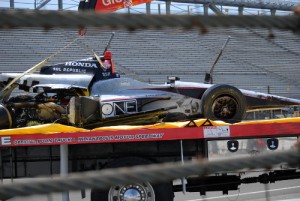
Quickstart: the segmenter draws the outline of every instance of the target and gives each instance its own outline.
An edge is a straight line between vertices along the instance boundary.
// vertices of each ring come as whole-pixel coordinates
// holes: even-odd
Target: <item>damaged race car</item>
[[[122,78],[114,70],[114,65],[111,52],[106,49],[102,56],[67,62],[49,66],[42,66],[39,73],[0,73],[1,92],[0,117],[0,128],[5,129],[53,122],[87,128],[92,128],[104,126],[125,124],[130,125],[150,124],[162,121],[174,121],[201,118],[206,118],[214,120],[221,120],[231,123],[242,121],[246,112],[253,109],[285,107],[295,105],[300,105],[300,100],[246,90],[239,89],[233,86],[222,84],[210,84],[179,81],[178,77],[169,77],[167,82],[163,84],[150,84],[129,78]],[[16,89],[28,92],[25,94],[11,93]]]

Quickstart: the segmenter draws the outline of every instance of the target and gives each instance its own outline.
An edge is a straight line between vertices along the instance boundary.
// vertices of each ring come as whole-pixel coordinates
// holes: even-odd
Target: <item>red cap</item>
[[[111,59],[112,57],[112,52],[110,51],[106,51],[104,54],[104,59]]]

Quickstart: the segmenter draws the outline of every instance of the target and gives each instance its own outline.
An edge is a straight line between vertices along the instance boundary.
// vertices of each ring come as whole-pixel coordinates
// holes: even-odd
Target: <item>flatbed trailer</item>
[[[249,122],[234,124],[219,123],[204,119],[186,122],[156,124],[149,126],[126,126],[110,127],[88,130],[56,124],[51,124],[30,128],[13,129],[0,131],[0,179],[54,175],[62,172],[77,172],[110,168],[168,162],[185,161],[202,158],[213,160],[243,156],[251,156],[261,153],[292,149],[298,141],[300,134],[300,118],[290,118],[286,119]],[[300,178],[298,167],[281,166],[276,169],[269,170],[269,174],[253,179],[241,178],[240,172],[211,175],[204,178],[193,175],[184,179],[183,185],[176,185],[171,181],[156,185],[152,185],[148,182],[141,184],[113,186],[106,191],[95,189],[91,190],[91,201],[101,200],[124,200],[133,192],[138,199],[165,201],[173,200],[174,192],[181,191],[199,192],[203,195],[208,191],[222,191],[225,195],[231,190],[237,190],[240,184],[257,182],[268,183],[280,180]]]

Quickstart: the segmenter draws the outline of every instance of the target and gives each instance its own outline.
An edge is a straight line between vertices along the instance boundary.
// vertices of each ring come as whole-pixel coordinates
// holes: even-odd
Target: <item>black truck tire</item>
[[[243,118],[245,114],[246,110],[246,100],[244,96],[239,89],[229,85],[221,84],[216,84],[206,90],[203,95],[201,100],[202,104],[201,108],[202,112],[202,115],[206,118],[213,120],[220,120],[224,121],[228,123],[233,123],[240,122]]]
[[[134,192],[145,198],[145,201],[174,201],[174,194],[171,182],[162,183],[153,185],[146,181],[143,183],[139,183],[124,185],[116,186],[112,186],[109,190],[91,189],[91,201],[114,201],[125,200],[120,198],[120,193],[121,191],[124,197],[127,191],[131,189]],[[118,159],[108,164],[105,168],[112,168],[127,167],[139,165],[147,165],[153,163],[150,161],[142,158],[132,157],[126,158]],[[140,193],[144,191],[146,193]]]

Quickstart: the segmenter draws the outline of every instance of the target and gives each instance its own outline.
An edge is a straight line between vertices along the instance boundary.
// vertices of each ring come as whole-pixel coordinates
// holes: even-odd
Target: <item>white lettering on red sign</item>
[[[109,6],[115,4],[120,3],[123,1],[121,0],[102,0],[102,4],[105,6]]]
[[[7,137],[1,137],[1,145],[11,145],[11,137],[9,136],[5,136]]]

